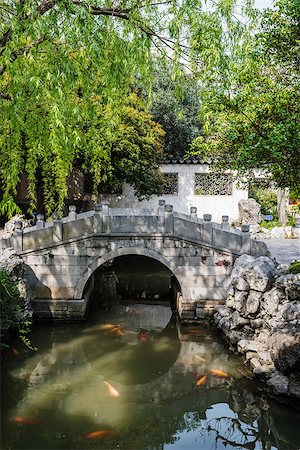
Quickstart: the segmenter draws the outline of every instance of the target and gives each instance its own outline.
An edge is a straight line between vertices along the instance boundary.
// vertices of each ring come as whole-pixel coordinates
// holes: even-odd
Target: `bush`
[[[297,274],[300,273],[300,261],[295,261],[291,263],[289,269],[289,273],[293,274]]]
[[[1,314],[0,319],[0,331],[1,335],[12,328],[16,328],[20,338],[26,346],[33,350],[34,350],[28,337],[27,336],[30,331],[32,323],[29,319],[24,319],[24,314],[23,316],[24,309],[21,304],[20,294],[18,289],[14,282],[12,282],[7,274],[4,270],[0,270],[0,310]],[[0,348],[6,347],[2,341],[0,344]]]
[[[261,208],[261,214],[266,215],[272,215],[273,217],[273,221],[277,221],[278,219],[277,206],[277,195],[272,190],[268,189],[260,188],[256,189],[252,188],[251,193],[251,198],[253,198],[260,204]]]

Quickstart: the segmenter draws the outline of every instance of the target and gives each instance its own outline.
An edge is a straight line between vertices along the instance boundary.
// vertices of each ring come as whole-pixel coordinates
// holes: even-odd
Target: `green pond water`
[[[33,352],[20,344],[17,340],[10,343],[11,349],[4,353],[2,360],[1,413],[1,449],[136,449],[159,450],[179,449],[186,450],[238,449],[295,450],[300,447],[300,414],[298,409],[282,404],[265,396],[257,383],[253,381],[242,360],[228,351],[226,343],[215,329],[202,326],[178,326],[169,306],[121,303],[93,309],[86,322],[54,325],[42,323],[34,327],[31,338],[38,351]],[[227,376],[216,376],[211,370],[223,371]],[[196,382],[207,374],[201,386]]]

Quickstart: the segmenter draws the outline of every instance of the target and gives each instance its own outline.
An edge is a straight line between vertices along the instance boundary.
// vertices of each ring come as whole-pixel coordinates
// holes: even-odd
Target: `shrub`
[[[264,215],[272,215],[273,217],[273,221],[277,221],[278,219],[277,206],[277,195],[271,190],[269,189],[260,188],[256,189],[252,189],[251,193],[251,197],[253,198],[260,204],[261,208],[261,213]]]
[[[289,269],[289,273],[293,274],[297,274],[300,273],[300,261],[295,261],[291,263]]]
[[[12,328],[17,328],[19,336],[26,346],[33,350],[34,350],[28,337],[32,323],[30,320],[24,318],[24,309],[21,304],[20,294],[16,284],[12,281],[4,270],[0,270],[0,313],[1,311],[0,320],[0,331],[1,335]],[[6,347],[2,341],[0,344],[0,348]]]

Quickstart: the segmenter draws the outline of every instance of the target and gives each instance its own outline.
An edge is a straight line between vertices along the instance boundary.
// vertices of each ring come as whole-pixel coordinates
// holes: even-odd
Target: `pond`
[[[1,449],[114,449],[167,450],[176,449],[189,450],[234,449],[297,450],[300,444],[300,411],[265,397],[241,360],[228,351],[226,343],[214,328],[191,325],[179,326],[169,306],[124,302],[93,309],[86,323],[56,324],[42,323],[33,328],[32,340],[37,349],[36,353],[20,346],[19,341],[11,342],[11,348],[3,355],[2,366]]]

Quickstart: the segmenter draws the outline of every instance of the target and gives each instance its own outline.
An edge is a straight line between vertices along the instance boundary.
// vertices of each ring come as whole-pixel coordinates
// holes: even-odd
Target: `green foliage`
[[[20,296],[18,288],[10,279],[4,270],[0,270],[0,333],[4,332],[12,327],[16,327],[20,338],[26,346],[34,350],[34,349],[28,336],[32,323],[30,320],[23,319],[23,309],[21,305]],[[1,342],[0,347],[5,347],[5,343]]]
[[[289,267],[289,273],[293,274],[297,274],[300,273],[300,261],[295,261],[291,263]]]
[[[278,221],[274,220],[270,221],[266,221],[264,220],[259,223],[260,227],[271,230],[272,229],[275,227],[280,227],[283,225]]]
[[[260,21],[255,20],[243,29],[238,40],[232,41],[228,40],[222,54],[223,58],[227,57],[227,69],[224,73],[224,66],[216,58],[214,69],[204,70],[202,78],[203,88],[202,93],[203,105],[201,109],[205,122],[206,138],[197,140],[193,147],[203,156],[215,158],[216,169],[234,169],[244,176],[252,177],[253,169],[258,167],[265,170],[269,177],[280,187],[300,188],[300,134],[299,43],[300,15],[299,0],[278,0],[275,4],[275,10],[266,10]],[[213,77],[214,72],[221,75]]]
[[[50,216],[55,209],[61,212],[67,192],[67,178],[73,165],[78,164],[93,175],[95,186],[110,179],[115,172],[125,173],[141,195],[146,195],[149,183],[140,175],[140,171],[154,175],[152,162],[148,168],[145,157],[140,164],[137,159],[138,151],[133,142],[134,133],[139,143],[139,136],[132,129],[129,145],[133,160],[126,148],[126,141],[122,124],[124,110],[132,86],[137,84],[137,80],[150,87],[151,82],[153,51],[161,58],[171,60],[173,78],[179,80],[183,75],[182,61],[189,61],[192,69],[197,71],[199,49],[205,49],[205,64],[211,64],[222,52],[221,22],[226,24],[228,36],[236,35],[239,28],[237,20],[231,14],[237,1],[219,0],[202,9],[198,0],[169,1],[164,3],[130,0],[113,2],[96,0],[86,1],[42,0],[38,2],[30,0],[11,0],[0,7],[0,190],[2,197],[0,204],[0,213],[10,215],[18,211],[14,200],[18,183],[23,172],[27,177],[32,208],[36,208],[36,186],[42,186],[46,215]],[[127,166],[119,168],[112,163],[112,153],[117,151],[123,162],[122,151],[127,152]],[[146,136],[142,135],[148,154],[152,139],[145,143]],[[123,144],[116,142],[117,133],[123,136]],[[139,130],[144,129],[139,121],[132,117]],[[145,147],[139,147],[141,156]],[[152,194],[153,182],[148,193]]]
[[[260,204],[261,208],[261,214],[266,215],[272,215],[274,221],[278,220],[277,207],[277,197],[276,193],[269,189],[259,188],[255,190],[253,189],[251,193],[251,197],[253,198]]]
[[[171,69],[161,64],[157,64],[154,76],[154,83],[152,91],[150,111],[154,118],[163,128],[165,132],[165,140],[164,153],[176,156],[182,156],[188,151],[192,141],[202,133],[202,123],[199,117],[200,100],[199,97],[199,88],[197,78],[186,75],[181,78],[179,86],[172,78]]]

